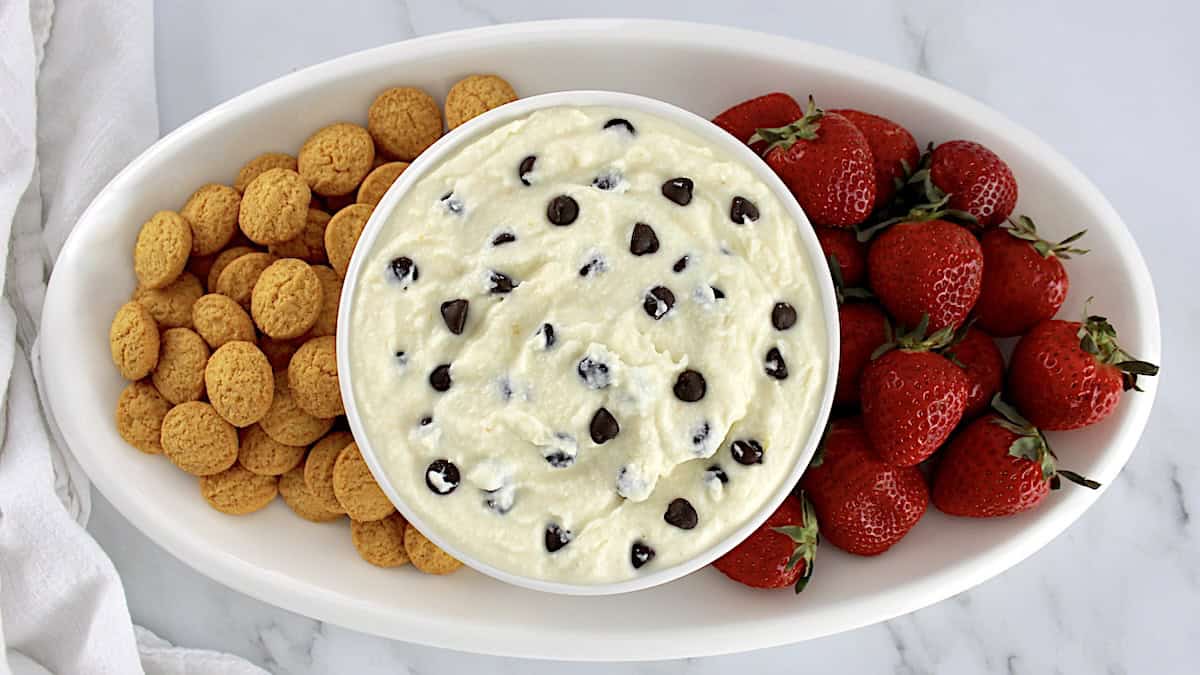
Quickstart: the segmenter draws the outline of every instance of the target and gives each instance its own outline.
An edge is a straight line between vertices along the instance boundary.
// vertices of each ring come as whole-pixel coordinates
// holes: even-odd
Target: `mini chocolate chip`
[[[504,515],[511,511],[513,504],[513,497],[511,493],[502,493],[495,496],[485,498],[483,503],[486,508],[500,515]],[[483,491],[487,494],[493,494],[499,492],[500,489],[489,491]]]
[[[631,563],[634,568],[638,569],[651,561],[655,557],[656,553],[654,549],[639,541],[640,542],[634,542],[631,548]]]
[[[549,553],[553,553],[561,549],[569,543],[573,539],[573,534],[568,530],[564,529],[556,523],[552,523],[546,526],[544,537],[545,548]]]
[[[686,499],[680,498],[676,498],[670,502],[664,516],[664,520],[669,524],[684,530],[694,529],[698,523],[698,515],[695,509]]]
[[[604,389],[611,385],[611,377],[608,365],[590,356],[586,356],[577,363],[577,373],[584,381],[587,387],[591,389]]]
[[[603,126],[604,129],[608,129],[616,127],[622,127],[632,135],[637,133],[631,122],[623,118],[612,118],[606,122]]]
[[[446,325],[450,332],[456,335],[461,335],[464,329],[469,310],[469,301],[465,299],[456,299],[443,302],[440,307],[440,312]]]
[[[513,391],[511,381],[506,377],[501,377],[497,383],[499,393],[501,398],[506,401],[512,399]]]
[[[711,288],[713,292],[714,298],[718,300],[723,299],[727,296],[724,291],[717,287],[713,286]]]
[[[464,204],[462,200],[454,196],[452,191],[444,194],[440,200],[448,211],[455,214],[461,214],[464,208]]]
[[[614,189],[620,185],[622,179],[622,175],[614,170],[610,170],[595,177],[592,182],[592,186],[598,189],[605,191]]]
[[[789,329],[796,323],[797,317],[796,310],[790,304],[783,302],[777,302],[773,307],[771,314],[771,322],[774,328],[781,331]]]
[[[664,197],[681,206],[685,206],[689,204],[692,199],[693,187],[693,181],[685,177],[677,177],[664,182],[661,187],[661,191]]]
[[[704,480],[718,480],[723,484],[727,484],[729,480],[728,476],[719,465],[712,465],[706,469],[704,476]]]
[[[575,461],[575,457],[559,450],[543,456],[545,459],[553,468],[566,468],[572,466]]]
[[[554,326],[549,323],[544,323],[535,333],[544,337],[544,348],[548,350],[554,346],[556,342],[556,336]]]
[[[578,274],[582,277],[586,277],[595,274],[603,273],[608,270],[608,265],[604,256],[598,254],[589,259],[580,269]]]
[[[531,184],[526,177],[533,171],[537,159],[535,155],[530,155],[523,158],[519,163],[517,173],[520,181],[523,185],[528,186]]]
[[[705,445],[709,437],[711,431],[711,427],[708,421],[704,421],[692,431],[691,441],[694,447],[701,448]]]
[[[548,204],[546,212],[547,219],[553,224],[557,226],[567,226],[572,224],[577,219],[579,212],[579,205],[572,197],[565,195],[560,195],[553,198]]]
[[[429,376],[429,383],[434,390],[441,392],[445,392],[450,388],[452,381],[450,374],[450,364],[440,364],[432,370]]]
[[[678,399],[684,402],[696,402],[704,398],[706,391],[706,383],[705,379],[701,373],[694,370],[688,369],[679,374],[673,388],[674,394]]]
[[[733,442],[731,446],[731,453],[734,459],[740,464],[746,465],[761,464],[763,460],[763,449],[761,445],[757,440],[749,439],[741,439]]]
[[[730,218],[735,224],[742,225],[748,222],[758,221],[759,217],[759,212],[757,206],[749,200],[740,196],[736,196],[732,199],[730,211]]]
[[[684,255],[675,262],[672,268],[674,272],[679,273],[683,272],[688,265],[689,259],[688,255]]]
[[[766,354],[764,369],[767,375],[778,380],[783,380],[789,376],[787,365],[780,352],[777,347],[772,347]]]
[[[396,360],[398,364],[402,366],[407,365],[408,358],[406,352],[399,350],[397,350],[394,355]]]
[[[491,244],[493,247],[497,247],[507,243],[515,242],[517,238],[514,233],[505,231],[498,234],[492,239]]]
[[[490,286],[489,291],[493,294],[506,294],[511,292],[520,285],[519,282],[515,282],[511,277],[500,272],[492,271],[489,277]]]
[[[458,467],[447,459],[437,459],[430,464],[425,473],[425,481],[428,488],[433,492],[440,495],[446,495],[452,493],[458,486],[461,479]]]
[[[589,426],[590,435],[593,441],[597,444],[603,444],[619,435],[620,428],[619,424],[610,412],[605,408],[602,407],[597,410],[592,419]]]
[[[421,418],[419,422],[419,426],[428,426],[432,424],[433,420],[432,416],[426,415]]]
[[[660,319],[672,309],[675,303],[675,296],[671,290],[663,286],[656,286],[646,293],[644,298],[643,307],[645,312],[650,316],[656,320]]]
[[[573,465],[578,451],[578,443],[573,436],[564,432],[555,432],[552,445],[543,447],[543,457],[553,468],[566,468]]]
[[[657,252],[659,248],[659,241],[653,228],[647,224],[638,222],[634,226],[631,236],[629,249],[632,254],[636,256],[640,256]]]
[[[392,260],[389,264],[389,270],[394,277],[402,286],[407,287],[407,285],[418,280],[419,276],[419,269],[411,258],[401,256]]]

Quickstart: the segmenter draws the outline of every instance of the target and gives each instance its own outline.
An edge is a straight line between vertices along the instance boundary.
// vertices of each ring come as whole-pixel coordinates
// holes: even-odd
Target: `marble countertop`
[[[222,587],[174,559],[126,523],[98,493],[89,529],[117,562],[135,620],[177,644],[233,651],[277,673],[613,673],[827,672],[864,673],[1173,673],[1194,672],[1200,646],[1200,512],[1200,458],[1195,451],[1195,400],[1187,374],[1200,375],[1194,335],[1200,333],[1200,307],[1189,245],[1200,245],[1198,201],[1183,197],[1195,189],[1200,89],[1199,5],[1175,0],[1144,0],[1135,7],[1109,0],[987,3],[976,0],[859,0],[836,3],[724,2],[652,3],[644,0],[483,2],[479,0],[367,1],[331,5],[315,1],[265,0],[254,3],[159,3],[156,21],[158,104],[164,133],[219,102],[287,72],[353,51],[424,34],[510,21],[579,16],[646,16],[692,20],[782,33],[852,51],[940,80],[998,108],[1057,147],[1099,185],[1132,228],[1154,275],[1163,319],[1165,377],[1146,434],[1120,479],[1077,524],[1030,559],[992,581],[940,604],[880,625],[810,642],[733,656],[647,664],[565,664],[468,655],[373,637],[289,613]]]

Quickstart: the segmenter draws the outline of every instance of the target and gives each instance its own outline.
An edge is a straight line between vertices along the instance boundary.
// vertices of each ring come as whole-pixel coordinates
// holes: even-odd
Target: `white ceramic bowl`
[[[281,503],[239,519],[216,513],[200,498],[196,482],[160,457],[145,456],[122,443],[111,420],[122,382],[110,362],[106,338],[112,314],[135,287],[129,261],[138,226],[156,210],[180,206],[195,187],[207,181],[230,182],[242,161],[263,150],[295,150],[317,126],[342,119],[362,120],[375,93],[393,84],[416,84],[441,97],[460,76],[482,70],[502,73],[523,95],[582,88],[619,90],[648,95],[709,117],[737,101],[779,88],[801,97],[811,91],[823,105],[857,107],[892,117],[906,125],[921,141],[976,138],[1007,159],[1021,185],[1019,212],[1031,214],[1050,235],[1062,235],[1087,225],[1090,254],[1070,261],[1072,289],[1065,308],[1073,315],[1090,294],[1121,331],[1122,343],[1150,362],[1160,359],[1160,328],[1151,277],[1119,215],[1085,176],[1037,137],[981,103],[919,76],[845,53],[785,38],[713,26],[638,20],[585,20],[508,25],[422,38],[362,52],[288,75],[215,108],[163,138],[112,181],[83,215],[59,256],[46,297],[40,341],[45,394],[63,437],[97,487],[137,528],[187,564],[242,592],[315,618],[394,638],[463,650],[530,657],[606,660],[676,658],[739,651],[808,639],[884,620],[952,596],[1013,566],[1061,533],[1104,493],[1080,489],[1059,490],[1033,511],[992,522],[952,518],[931,510],[905,539],[881,557],[860,559],[823,546],[813,581],[803,595],[750,591],[709,568],[646,591],[609,597],[571,597],[528,591],[467,570],[444,578],[370,567],[356,556],[345,525],[302,522]],[[1144,378],[1145,393],[1126,395],[1114,415],[1089,429],[1050,435],[1063,463],[1110,486],[1129,457],[1146,423],[1157,386],[1154,378]]]
[[[837,305],[824,256],[809,220],[782,181],[751,149],[706,119],[679,107],[647,97],[608,91],[564,91],[521,99],[481,115],[442,137],[407,168],[376,207],[359,240],[347,273],[339,309],[337,343],[339,381],[348,420],[360,449],[375,478],[398,510],[426,536],[472,568],[502,581],[530,589],[570,595],[611,595],[650,588],[679,578],[711,563],[744,539],[776,509],[798,481],[818,445],[831,408],[837,373],[839,339]],[[779,198],[789,216],[798,226],[808,265],[817,279],[827,353],[819,412],[803,442],[803,449],[778,489],[769,496],[752,518],[714,546],[679,564],[617,582],[586,584],[554,582],[510,573],[463,552],[405,502],[376,456],[371,440],[357,410],[358,399],[353,384],[351,318],[363,261],[368,258],[380,233],[403,196],[423,178],[466,145],[507,122],[522,118],[538,110],[561,107],[603,106],[646,113],[680,126],[735,160],[740,161]]]

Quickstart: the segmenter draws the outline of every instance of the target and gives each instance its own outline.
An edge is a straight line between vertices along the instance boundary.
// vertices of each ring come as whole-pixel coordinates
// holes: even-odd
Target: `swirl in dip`
[[[679,126],[650,114],[602,107],[557,107],[537,111],[470,141],[409,188],[359,266],[348,341],[354,401],[379,462],[410,511],[452,547],[513,575],[580,585],[619,581],[684,562],[721,541],[761,510],[796,464],[819,413],[828,355],[817,284],[795,224],[774,194],[748,168]]]

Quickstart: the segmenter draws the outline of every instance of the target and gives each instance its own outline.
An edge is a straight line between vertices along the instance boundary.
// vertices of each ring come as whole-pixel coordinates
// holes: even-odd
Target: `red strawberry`
[[[983,255],[978,241],[968,230],[945,220],[932,220],[925,222],[903,222],[889,228],[874,240],[868,252],[868,270],[870,285],[887,311],[902,324],[912,327],[926,314],[933,330],[961,324],[971,310],[979,296],[983,271]]]
[[[758,129],[751,142],[764,141],[768,143],[764,158],[789,188],[811,221],[817,225],[847,227],[863,222],[871,213],[876,199],[873,160],[868,143],[862,133],[845,117],[818,109],[810,96],[808,109],[804,116],[785,126]]]
[[[887,328],[887,319],[881,310],[873,303],[847,303],[839,306],[839,324],[841,347],[836,390],[834,401],[835,405],[853,405],[859,402],[859,385],[863,369],[870,361],[875,350],[888,341]]]
[[[860,419],[854,418],[832,422],[818,456],[803,475],[801,485],[811,500],[820,519],[822,536],[839,548],[858,555],[876,555],[885,551],[906,535],[923,515],[929,502],[928,488],[920,471],[915,467],[895,467],[882,462],[873,455]]]
[[[761,155],[767,144],[764,140],[750,144],[749,140],[759,128],[778,127],[787,125],[803,117],[804,113],[802,106],[786,93],[775,92],[744,101],[730,108],[713,118],[712,122],[745,143]]]
[[[876,205],[882,205],[891,201],[898,189],[917,168],[920,160],[920,151],[912,134],[902,126],[884,117],[851,109],[840,109],[828,111],[844,116],[862,132],[873,156],[876,181]]]
[[[1002,354],[992,338],[986,333],[971,326],[958,340],[944,351],[945,355],[962,366],[967,379],[968,389],[966,405],[963,415],[964,419],[973,418],[986,410],[993,397],[1000,392],[1003,386],[1004,370],[1004,362]]]
[[[993,517],[1009,515],[1030,509],[1042,501],[1049,491],[1060,486],[1060,477],[1092,489],[1098,488],[1100,484],[1068,471],[1059,469],[1043,434],[997,396],[992,405],[1001,414],[991,413],[970,424],[954,438],[942,455],[933,483],[932,500],[938,509],[950,515],[970,517]]]
[[[835,257],[840,266],[843,281],[846,286],[854,287],[861,286],[866,279],[866,246],[859,241],[852,230],[826,227],[815,227],[815,231],[821,247],[827,257]]]
[[[883,461],[898,466],[914,466],[933,454],[943,443],[962,418],[968,391],[968,380],[962,369],[943,356],[928,350],[944,347],[953,337],[953,331],[947,327],[926,338],[927,318],[922,321],[912,332],[900,335],[879,349],[862,373],[860,393],[864,425],[875,452]]]
[[[800,497],[789,495],[775,512],[746,539],[712,564],[727,577],[746,585],[757,588],[778,588],[793,586],[797,593],[801,592],[812,575],[814,559],[819,540],[817,518],[808,500],[801,493]]]
[[[1072,254],[1084,254],[1086,250],[1071,247],[1087,230],[1079,232],[1058,243],[1047,242],[1039,237],[1033,220],[1021,215],[1010,226],[986,231],[981,238],[984,266],[980,297],[975,309],[979,325],[995,335],[1005,337],[1023,334],[1040,321],[1052,318],[1064,302],[1069,288],[1068,277],[1060,259],[1069,259]]]
[[[1136,388],[1136,377],[1140,375],[1155,376],[1159,367],[1132,357],[1117,344],[1115,330],[1103,316],[1088,316],[1084,322],[1049,320],[1038,323],[1018,342],[1010,361],[1008,391],[1011,399],[1037,427],[1046,430],[1065,430],[1081,428],[1100,421],[1114,410],[1124,389]]]
[[[1010,216],[1016,204],[1018,193],[1017,183],[1008,165],[989,149],[978,143],[961,140],[944,142],[934,149],[929,159],[928,176],[933,186],[950,197],[948,204],[951,209],[968,213],[976,220],[981,229],[999,224]],[[931,199],[937,199],[937,195],[931,195]]]

